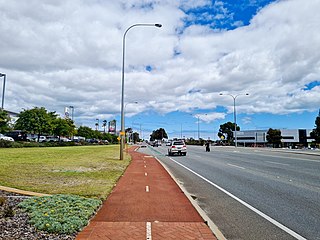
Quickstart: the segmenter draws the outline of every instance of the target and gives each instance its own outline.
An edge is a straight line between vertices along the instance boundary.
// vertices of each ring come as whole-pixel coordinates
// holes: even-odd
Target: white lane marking
[[[227,164],[227,165],[238,168],[243,169],[244,169],[246,168],[235,165],[231,164]]]
[[[149,192],[149,186],[146,186],[146,192]]]
[[[295,238],[299,240],[308,240],[297,233],[280,223],[252,206],[234,195],[229,192],[218,185],[212,182],[196,172],[187,167],[182,164],[171,158],[170,158],[172,161],[189,171],[202,179],[208,183],[215,187],[243,205],[256,213],[265,219],[281,229],[289,234]]]
[[[291,164],[277,163],[279,162],[266,161],[266,162],[279,165],[288,166]]]
[[[147,173],[145,171],[145,176],[147,176]]]
[[[148,166],[144,165],[144,169],[145,168]]]
[[[152,240],[152,235],[151,222],[147,222],[146,225],[146,240]]]

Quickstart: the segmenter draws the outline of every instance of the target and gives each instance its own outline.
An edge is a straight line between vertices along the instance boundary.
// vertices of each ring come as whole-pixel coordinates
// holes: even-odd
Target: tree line
[[[117,136],[112,134],[106,133],[102,133],[98,131],[85,126],[81,126],[77,130],[74,121],[68,118],[60,118],[56,112],[49,112],[43,107],[34,107],[33,109],[25,110],[21,111],[18,115],[18,119],[13,126],[10,126],[10,118],[7,112],[1,109],[0,110],[0,132],[5,133],[11,130],[20,130],[26,133],[36,134],[39,142],[40,135],[52,135],[58,137],[58,138],[65,137],[69,138],[76,135],[83,137],[87,139],[94,139],[107,140],[111,143],[118,143]]]

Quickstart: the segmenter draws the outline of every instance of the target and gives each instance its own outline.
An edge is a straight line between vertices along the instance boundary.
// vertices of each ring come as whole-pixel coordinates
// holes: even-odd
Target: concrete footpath
[[[104,203],[102,207],[84,230],[77,235],[76,240],[140,240],[144,239],[149,240],[184,240],[188,239],[207,240],[215,240],[217,239],[196,210],[181,190],[163,167],[154,157],[134,151],[137,148],[133,147],[129,151],[132,161],[112,192]]]

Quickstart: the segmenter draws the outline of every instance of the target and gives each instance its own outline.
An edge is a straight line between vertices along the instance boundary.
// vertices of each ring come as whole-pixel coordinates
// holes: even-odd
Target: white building
[[[310,132],[312,132],[312,129],[280,129],[282,138],[282,146],[285,147],[307,147],[311,144],[313,140],[315,140],[310,137]],[[238,145],[247,146],[264,146],[268,144],[268,142],[266,138],[268,130],[246,130],[242,131],[237,131],[237,141]]]

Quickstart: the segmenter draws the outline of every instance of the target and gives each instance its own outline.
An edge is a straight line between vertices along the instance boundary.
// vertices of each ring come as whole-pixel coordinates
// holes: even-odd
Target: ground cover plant
[[[30,224],[34,225],[38,230],[42,230],[46,231],[50,233],[69,234],[75,233],[81,230],[85,226],[87,225],[90,218],[95,212],[101,203],[101,200],[95,199],[91,199],[77,196],[67,195],[52,195],[54,196],[34,197],[25,200],[19,204],[19,207],[28,213],[30,218]]]
[[[129,156],[125,154],[125,160],[119,161],[119,145],[103,145],[101,146],[80,146],[66,147],[44,148],[0,148],[0,185],[37,192],[51,194],[70,194],[105,199],[129,163]]]

